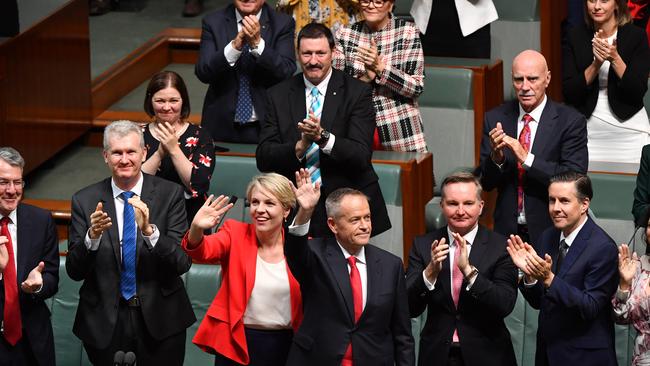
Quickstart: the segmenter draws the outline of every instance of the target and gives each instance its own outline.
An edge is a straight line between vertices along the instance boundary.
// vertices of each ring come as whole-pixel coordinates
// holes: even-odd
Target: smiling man
[[[572,170],[585,173],[587,169],[588,160],[586,119],[572,108],[554,102],[547,97],[545,92],[551,80],[551,73],[543,56],[535,50],[525,50],[515,57],[512,66],[512,82],[517,99],[506,103],[486,113],[484,123],[479,167],[477,171],[480,175],[483,187],[488,191],[497,189],[498,195],[494,213],[494,230],[504,235],[517,234],[535,243],[542,231],[552,225],[546,208],[548,181],[551,176],[560,172]]]
[[[537,246],[537,250],[517,236],[510,236],[508,251],[515,264],[525,275],[520,288],[528,303],[539,312],[535,366],[594,365],[610,366],[617,365],[614,341],[614,329],[611,299],[618,285],[618,251],[615,243],[588,215],[589,206],[594,194],[588,175],[574,172],[566,172],[551,177],[548,192],[548,210],[554,226],[544,231]]]
[[[373,218],[372,236],[388,230],[391,226],[377,177],[371,163],[372,152],[371,147],[375,124],[375,114],[370,86],[332,67],[334,39],[330,30],[322,24],[312,23],[305,26],[298,35],[298,54],[303,72],[269,90],[267,105],[268,113],[263,124],[256,156],[258,170],[265,172],[276,172],[293,180],[295,171],[305,167],[310,171],[312,180],[322,182],[322,195],[314,213],[310,227],[310,234],[315,237],[333,235],[328,228],[325,210],[325,197],[338,188],[348,187],[360,190],[370,198],[370,208]]]
[[[416,238],[411,248],[407,277],[410,317],[417,317],[427,308],[427,319],[420,338],[418,365],[516,366],[516,361],[509,333],[503,319],[513,310],[517,296],[517,271],[506,251],[506,237],[490,231],[478,223],[484,204],[481,198],[481,187],[477,178],[470,173],[460,172],[449,175],[443,181],[441,187],[441,206],[447,225],[439,230]]]
[[[143,134],[139,126],[129,121],[116,121],[107,126],[104,132],[104,158],[112,176],[81,190],[72,196],[72,218],[66,267],[67,273],[74,280],[82,282],[73,332],[82,342],[91,362],[95,365],[112,365],[116,351],[133,352],[137,355],[137,365],[183,365],[186,330],[196,319],[180,276],[189,270],[192,261],[180,247],[181,239],[187,229],[183,190],[178,184],[140,172],[146,156]]]

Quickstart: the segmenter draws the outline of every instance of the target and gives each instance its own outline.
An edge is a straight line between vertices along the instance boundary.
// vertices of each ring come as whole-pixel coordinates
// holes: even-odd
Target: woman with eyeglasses
[[[293,16],[296,22],[295,26],[296,34],[306,25],[310,23],[321,23],[328,27],[334,34],[339,29],[359,19],[360,11],[358,0],[278,0],[277,5],[278,10]]]
[[[394,0],[360,0],[360,5],[365,20],[340,29],[336,34],[337,43],[333,63],[334,67],[343,71],[354,77],[371,84],[373,88],[373,101],[376,113],[376,128],[373,149],[378,150],[407,151],[427,151],[423,128],[417,100],[423,90],[424,68],[424,59],[418,31],[413,23],[394,17],[391,12],[394,5]]]
[[[190,101],[184,81],[178,74],[172,71],[163,71],[154,75],[148,85],[144,102],[145,112],[154,119],[146,127],[144,131],[144,138],[147,151],[146,161],[142,164],[142,172],[158,176],[177,183],[184,187],[185,199],[188,223],[191,223],[194,216],[206,200],[211,178],[214,168],[214,147],[209,133],[197,125],[190,124],[187,120],[190,113]]]

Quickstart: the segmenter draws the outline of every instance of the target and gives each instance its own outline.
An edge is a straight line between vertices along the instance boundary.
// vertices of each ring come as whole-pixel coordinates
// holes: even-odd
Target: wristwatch
[[[321,148],[326,145],[330,137],[330,132],[329,132],[322,128],[319,141],[317,143]]]
[[[468,276],[465,277],[465,279],[469,280],[478,274],[479,271],[478,270],[476,267],[472,266],[472,269]]]

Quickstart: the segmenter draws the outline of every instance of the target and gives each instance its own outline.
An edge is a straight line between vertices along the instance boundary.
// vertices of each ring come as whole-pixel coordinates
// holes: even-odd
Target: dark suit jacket
[[[54,365],[55,361],[54,342],[49,310],[44,300],[53,296],[58,290],[59,256],[57,231],[50,212],[33,206],[20,203],[17,209],[17,243],[18,247],[17,256],[17,282],[23,330],[23,339],[27,339],[37,361],[43,365]],[[21,284],[41,260],[46,264],[42,273],[43,281],[43,286],[40,292],[36,294],[26,294],[21,289]],[[0,320],[4,313],[4,278],[0,283]],[[2,361],[4,356],[0,350],[0,364],[6,364]]]
[[[650,50],[645,32],[641,29],[630,23],[618,28],[617,40],[617,50],[626,65],[626,71],[620,80],[610,65],[607,88],[609,104],[617,117],[626,121],[643,107],[643,98],[647,89],[647,81],[650,68]],[[583,72],[593,62],[592,40],[594,31],[583,26],[572,29],[568,37],[563,54],[563,91],[565,102],[575,107],[587,117],[590,117],[597,103],[599,84],[598,77],[588,86]]]
[[[69,238],[69,248],[66,264],[67,273],[73,280],[83,281],[73,331],[83,342],[99,349],[107,347],[111,339],[116,324],[120,297],[120,277],[122,260],[115,206],[111,186],[111,177],[80,190],[72,198],[72,219]],[[136,289],[141,301],[141,310],[146,327],[153,338],[159,340],[183,331],[193,323],[196,319],[180,276],[189,270],[192,261],[180,246],[182,236],[187,229],[187,225],[182,188],[178,185],[157,177],[144,174],[141,200],[149,207],[150,223],[157,226],[160,236],[154,248],[150,250],[144,242],[141,233],[138,229],[136,253]],[[90,216],[98,202],[103,202],[104,211],[111,217],[113,225],[103,233],[97,252],[88,250],[83,240],[90,226]]]
[[[634,192],[634,198],[632,212],[636,223],[639,219],[644,216],[650,207],[650,145],[645,145],[642,150],[642,152],[639,169],[636,180],[636,186]]]
[[[423,280],[423,271],[431,260],[431,246],[433,241],[443,238],[450,244],[446,226],[436,231],[415,238],[409,257],[409,266],[407,272],[407,286],[409,301],[410,317],[417,317],[428,307],[426,323],[421,335],[418,361],[418,365],[447,365],[449,349],[454,329],[458,329],[461,351],[465,365],[502,366],[517,365],[509,333],[503,320],[514,308],[517,296],[517,271],[506,250],[506,237],[488,230],[480,225],[470,253],[470,263],[478,269],[479,273],[469,291],[464,290],[467,285],[466,281],[462,284],[458,307],[454,305],[451,293],[450,265],[448,257],[443,263],[443,267],[436,281],[433,291],[429,291]]]
[[[253,139],[246,135],[240,135],[240,131],[233,125],[239,84],[236,68],[230,66],[224,55],[224,49],[237,35],[237,24],[234,5],[229,5],[222,9],[208,14],[203,18],[199,58],[195,67],[195,74],[202,82],[210,84],[203,103],[202,124],[211,134],[214,140],[247,143],[258,143],[256,135]],[[265,42],[265,47],[261,56],[256,58],[254,70],[251,76],[251,97],[258,119],[263,119],[266,113],[265,102],[265,92],[267,88],[290,77],[296,71],[294,40],[295,21],[289,16],[275,11],[269,5],[264,4],[260,21],[261,35]]]
[[[288,233],[286,237],[285,253],[290,269],[300,284],[303,298],[304,320],[294,337],[286,366],[339,366],[349,343],[352,342],[354,366],[402,366],[415,364],[414,347],[408,310],[402,262],[399,258],[372,245],[365,246],[367,266],[367,298],[366,305],[358,323],[354,324],[354,309],[347,263],[341,250],[334,238],[307,240],[306,236],[298,237]]]
[[[526,171],[524,189],[526,219],[532,244],[536,243],[543,230],[552,225],[548,212],[548,190],[549,178],[556,173],[572,170],[586,174],[588,163],[586,118],[572,108],[553,102],[547,96],[547,102],[541,117],[531,151],[535,156],[533,166]],[[495,127],[497,122],[501,122],[504,132],[509,136],[517,138],[517,120],[519,113],[518,100],[505,103],[485,114],[481,147],[481,161],[479,169],[483,188],[488,191],[497,188],[498,194],[494,214],[494,230],[506,236],[517,233],[517,183],[518,177],[516,157],[509,149],[505,149],[505,161],[501,170],[491,159],[489,133]]]
[[[528,288],[521,283],[520,288],[525,298],[532,307],[540,310],[538,322],[536,364],[541,365],[541,359],[545,352],[550,365],[617,365],[615,350],[611,299],[615,292],[619,281],[618,270],[618,253],[616,243],[589,217],[585,224],[570,247],[559,271],[553,266],[555,277],[549,288],[545,289],[540,281],[533,288]],[[542,258],[548,253],[556,264],[559,249],[560,231],[554,228],[548,228],[542,235],[537,252]]]
[[[351,77],[333,68],[324,102],[320,126],[335,135],[335,142],[330,155],[320,153],[320,167],[322,180],[321,197],[311,222],[310,233],[315,237],[332,235],[327,226],[324,201],[331,192],[339,188],[348,187],[360,190],[369,197],[373,228],[372,236],[388,230],[391,226],[377,177],[371,163],[372,152],[371,147],[375,124],[375,116],[372,100],[372,91],[369,85]],[[256,156],[258,170],[265,172],[276,172],[285,176],[293,181],[297,170],[304,166],[304,162],[299,161],[295,154],[295,144],[301,137],[296,125],[306,117],[305,85],[302,72],[289,80],[278,85],[269,90],[267,103],[268,113],[263,124]]]

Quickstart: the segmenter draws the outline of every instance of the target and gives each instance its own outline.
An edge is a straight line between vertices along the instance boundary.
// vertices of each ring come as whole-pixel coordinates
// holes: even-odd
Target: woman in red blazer
[[[247,197],[250,203],[251,224],[228,219],[218,232],[207,236],[203,235],[204,230],[214,227],[233,204],[227,204],[228,197],[221,196],[215,199],[211,196],[198,212],[182,242],[183,249],[195,260],[221,263],[223,280],[221,286],[194,338],[193,342],[205,351],[216,354],[215,365],[284,365],[293,335],[302,318],[302,305],[299,285],[287,266],[284,256],[284,234],[283,225],[292,208],[296,207],[296,195],[318,200],[317,189],[313,189],[305,195],[306,189],[296,190],[288,179],[274,172],[254,177],[247,189]]]

